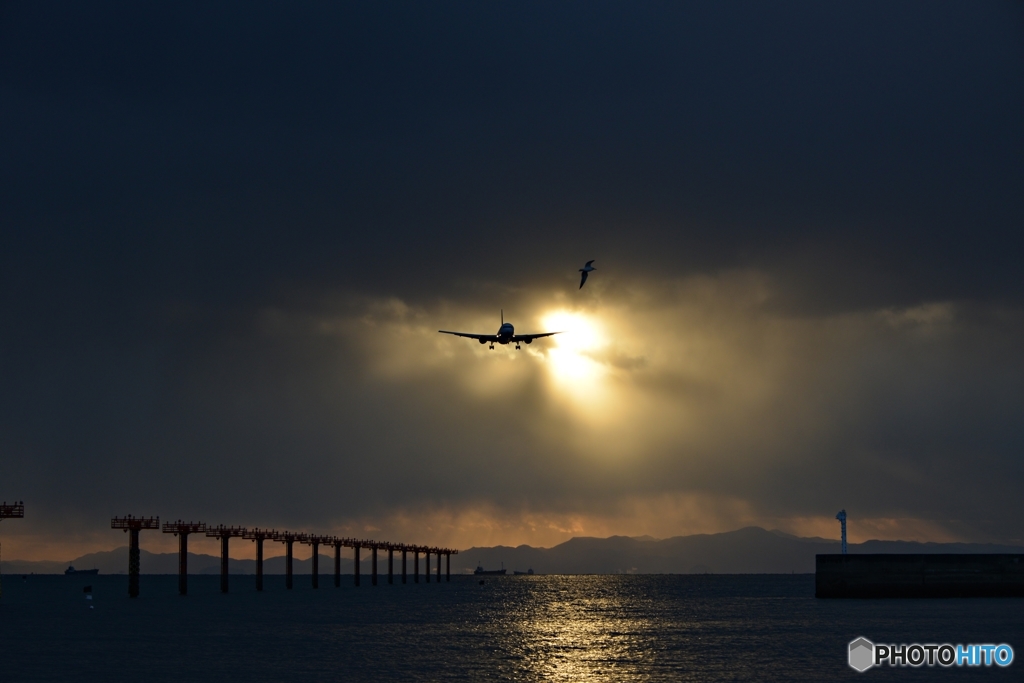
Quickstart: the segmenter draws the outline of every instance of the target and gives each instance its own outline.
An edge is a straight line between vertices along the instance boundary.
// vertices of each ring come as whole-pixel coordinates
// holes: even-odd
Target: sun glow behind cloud
[[[584,314],[564,311],[557,311],[543,317],[543,326],[547,329],[561,331],[552,339],[553,345],[547,353],[553,377],[560,383],[577,384],[582,382],[597,381],[605,372],[605,367],[593,359],[589,354],[600,350],[607,342],[605,334],[600,324]]]
[[[611,368],[598,358],[608,344],[608,335],[603,324],[590,315],[576,311],[557,310],[547,314],[542,319],[543,329],[561,332],[552,338],[549,347],[542,352],[546,361],[552,388],[558,396],[565,399],[577,416],[592,419],[607,419],[615,405],[615,393],[612,386]]]

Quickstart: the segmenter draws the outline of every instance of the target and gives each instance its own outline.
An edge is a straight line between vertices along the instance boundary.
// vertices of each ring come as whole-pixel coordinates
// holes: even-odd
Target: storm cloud
[[[839,507],[851,513],[851,537],[1022,542],[1017,502],[1024,479],[1024,288],[1020,270],[1024,216],[1024,7],[1019,3],[717,3],[704,7],[668,3],[304,4],[206,2],[166,4],[14,2],[0,12],[0,499],[25,498],[29,519],[3,527],[8,552],[30,559],[113,544],[106,518],[127,512],[461,545],[558,542],[574,535],[671,535],[757,524],[799,533],[833,534]],[[517,351],[436,334],[439,328],[493,333],[501,309],[520,331],[566,330]],[[577,269],[593,257],[598,269],[580,291]]]

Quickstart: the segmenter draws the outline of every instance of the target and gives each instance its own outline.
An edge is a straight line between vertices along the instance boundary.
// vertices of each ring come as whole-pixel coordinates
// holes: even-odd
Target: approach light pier
[[[23,501],[19,501],[9,504],[4,501],[0,506],[0,520],[5,519],[24,518],[24,505]]]
[[[209,527],[206,531],[206,536],[211,537],[219,538],[221,542],[220,585],[220,589],[222,593],[228,593],[229,587],[229,540],[233,537],[244,537],[247,530],[242,527],[235,527],[220,525],[214,527]]]
[[[286,544],[286,589],[291,590],[293,587],[293,546],[296,541],[302,542],[307,536],[301,533],[294,533],[287,531],[276,533],[273,540]]]
[[[274,540],[278,532],[274,530],[261,529],[257,527],[252,529],[246,529],[241,537],[256,542],[256,591],[263,591],[263,544],[266,539]]]
[[[401,552],[402,584],[408,583],[408,553],[413,553],[413,577],[415,584],[420,580],[419,559],[421,552],[425,558],[423,577],[429,584],[431,571],[430,556],[437,555],[436,582],[441,582],[441,558],[446,560],[445,579],[450,582],[450,557],[459,550],[447,548],[297,532],[279,531],[272,529],[217,525],[179,519],[173,522],[165,522],[161,531],[177,536],[179,541],[178,582],[179,594],[185,596],[188,591],[188,535],[200,533],[221,540],[220,569],[220,588],[222,593],[229,593],[229,542],[231,538],[242,538],[256,542],[256,591],[263,591],[264,541],[268,540],[285,544],[285,585],[288,590],[293,588],[294,562],[293,547],[296,542],[311,546],[311,582],[314,589],[319,587],[319,550],[321,545],[334,547],[334,586],[341,587],[341,548],[353,549],[353,579],[355,587],[361,584],[361,550],[366,549],[371,552],[370,582],[374,586],[379,584],[378,551],[388,551],[387,584],[395,584],[395,552]],[[142,530],[161,530],[159,517],[135,517],[129,516],[111,518],[111,528],[131,533],[129,549],[129,595],[136,598],[139,593],[140,554],[138,533]],[[23,517],[24,511],[23,503],[4,504],[0,508],[0,518]]]
[[[125,517],[115,517],[111,519],[111,529],[121,529],[125,532],[130,534],[129,553],[129,597],[136,598],[139,594],[140,559],[139,534],[140,530],[160,530],[159,517],[134,517],[129,515]]]
[[[165,522],[163,526],[163,533],[169,533],[178,537],[179,543],[178,579],[179,595],[186,596],[188,591],[187,581],[188,573],[187,567],[188,551],[188,536],[193,533],[206,533],[207,525],[202,522],[186,522],[180,519],[174,522]]]
[[[328,545],[334,541],[334,537],[322,535],[314,535],[312,534],[298,540],[302,543],[310,545],[312,549],[312,558],[311,556],[312,565],[311,569],[312,585],[312,589],[318,589],[319,559],[319,547],[321,544]]]
[[[24,517],[24,501],[17,501],[9,504],[4,501],[0,506],[0,522],[4,519],[19,519]],[[0,584],[0,596],[2,596],[2,584]]]

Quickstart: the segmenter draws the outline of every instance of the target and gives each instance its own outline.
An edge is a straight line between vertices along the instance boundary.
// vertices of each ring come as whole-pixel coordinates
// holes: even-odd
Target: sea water
[[[459,575],[446,582],[388,584],[384,575],[374,587],[366,575],[358,588],[347,574],[337,589],[331,575],[320,577],[320,589],[313,590],[309,576],[296,576],[294,590],[285,590],[283,576],[265,576],[265,591],[257,594],[253,576],[231,576],[229,594],[220,594],[218,576],[189,576],[189,596],[178,596],[176,576],[141,576],[141,597],[129,600],[126,576],[4,576],[0,601],[0,682],[79,681],[151,683],[221,681],[699,681],[957,680],[1024,680],[1024,660],[1005,667],[966,667],[873,668],[860,675],[847,665],[847,643],[861,635],[876,643],[1007,643],[1024,659],[1024,599],[872,600],[815,600],[812,575],[516,576],[479,578]]]

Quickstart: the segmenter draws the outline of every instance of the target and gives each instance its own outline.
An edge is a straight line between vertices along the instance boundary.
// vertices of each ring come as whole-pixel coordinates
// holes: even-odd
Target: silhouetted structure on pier
[[[144,530],[160,530],[159,517],[137,518],[130,515],[122,518],[116,517],[111,519],[111,529],[121,529],[130,534],[129,555],[129,596],[133,598],[138,597],[139,591],[140,558],[139,541],[139,531]]]
[[[319,559],[319,546],[322,544],[330,544],[334,541],[334,537],[318,535],[304,535],[300,542],[310,545],[312,549],[312,565],[311,569],[312,583],[312,588],[317,589],[318,585]]]
[[[377,552],[379,547],[378,543],[372,543],[371,548],[372,548],[371,575],[371,585],[376,586],[378,581],[378,568],[377,564],[378,554]]]
[[[348,545],[348,539],[337,537],[331,537],[330,544],[334,546],[334,584],[336,588],[341,586],[341,548]]]
[[[0,519],[23,518],[24,516],[24,505],[23,501],[18,501],[8,505],[5,500],[0,506]]]
[[[286,589],[293,589],[293,546],[294,542],[302,540],[305,536],[304,534],[285,531],[277,533],[273,540],[284,543],[286,547]]]
[[[210,537],[220,538],[221,544],[220,583],[220,588],[222,593],[228,593],[229,589],[229,539],[233,537],[242,537],[246,534],[246,529],[242,527],[229,527],[223,525],[207,528],[206,535]]]
[[[256,569],[256,591],[263,591],[263,544],[264,540],[269,539],[273,540],[278,533],[273,530],[269,530],[257,528],[253,529],[246,529],[242,537],[256,542],[257,546]]]
[[[354,559],[354,584],[357,588],[360,584],[360,574],[361,570],[360,559],[360,550],[361,546],[359,541],[353,541]]]
[[[424,575],[426,581],[430,582],[430,555],[437,555],[436,580],[441,581],[441,555],[447,560],[446,579],[450,581],[450,558],[457,550],[380,541],[255,528],[216,526],[209,526],[202,522],[186,522],[179,520],[163,524],[163,532],[176,535],[179,540],[179,594],[187,595],[187,568],[188,536],[194,532],[221,539],[221,593],[229,593],[229,539],[235,536],[257,542],[256,573],[256,591],[263,591],[263,541],[268,540],[284,543],[286,547],[285,564],[286,588],[293,589],[294,542],[311,545],[312,550],[311,565],[311,580],[313,589],[319,588],[319,546],[331,544],[334,548],[334,585],[340,587],[341,580],[341,549],[346,546],[353,549],[353,584],[358,587],[361,581],[361,552],[363,548],[371,549],[371,585],[378,586],[378,550],[388,550],[388,584],[394,584],[394,556],[396,551],[402,552],[402,584],[407,583],[407,554],[412,551],[414,558],[414,582],[419,583],[419,556],[422,552],[425,558]],[[139,559],[138,532],[143,529],[160,529],[159,518],[137,518],[129,517],[111,519],[111,528],[132,532],[129,553],[129,595],[137,598],[139,579]],[[23,516],[23,504],[8,505],[4,503],[0,508],[0,518]]]
[[[8,505],[5,500],[0,506],[0,521],[5,519],[24,518],[24,505],[23,501],[18,501]],[[2,596],[2,585],[0,585],[0,596]]]
[[[202,522],[185,522],[180,519],[174,522],[165,522],[163,526],[163,533],[171,533],[178,537],[179,543],[179,561],[178,565],[179,581],[179,594],[183,596],[187,595],[187,578],[188,574],[187,565],[187,545],[189,533],[206,533],[206,524]]]

